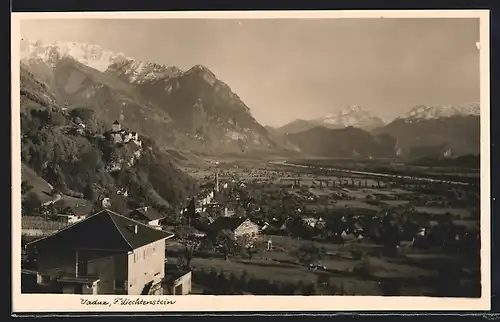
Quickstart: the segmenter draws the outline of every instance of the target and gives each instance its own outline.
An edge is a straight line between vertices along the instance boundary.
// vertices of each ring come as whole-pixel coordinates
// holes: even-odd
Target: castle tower
[[[119,132],[121,129],[121,124],[117,121],[119,120],[115,120],[112,125],[112,128],[113,132]]]

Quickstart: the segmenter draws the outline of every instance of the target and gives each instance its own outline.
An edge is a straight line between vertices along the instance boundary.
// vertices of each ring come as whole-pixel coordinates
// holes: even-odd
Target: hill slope
[[[108,125],[100,120],[99,116],[90,109],[78,108],[65,112],[52,97],[46,87],[29,72],[22,67],[21,74],[25,80],[21,84],[21,130],[22,134],[21,155],[22,162],[50,184],[64,193],[76,192],[84,195],[88,198],[107,197],[118,200],[116,192],[122,188],[130,192],[130,198],[160,207],[177,206],[182,204],[194,188],[194,181],[177,168],[175,159],[161,151],[152,140],[145,136],[140,137],[141,146],[132,142],[128,144],[115,144],[109,137]]]
[[[302,152],[312,155],[328,157],[361,157],[365,158],[370,157],[378,157],[383,158],[396,156],[395,152],[396,140],[388,135],[372,136],[369,132],[353,127],[349,127],[342,129],[328,129],[324,127],[316,127],[305,131],[286,135],[287,139],[298,146]]]

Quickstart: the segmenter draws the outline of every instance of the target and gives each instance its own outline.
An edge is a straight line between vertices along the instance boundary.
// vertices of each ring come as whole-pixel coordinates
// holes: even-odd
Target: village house
[[[82,200],[81,202],[73,203],[69,204],[71,205],[66,205],[65,201],[61,200],[54,204],[57,208],[60,204],[63,210],[58,213],[58,217],[65,221],[69,224],[75,223],[85,219],[92,213],[94,206],[92,203]]]
[[[223,214],[223,210],[220,205],[216,204],[212,205],[209,205],[205,210],[205,211],[198,213],[205,218],[211,223],[214,221],[214,218],[219,217]]]
[[[110,163],[106,165],[105,170],[105,171],[109,172],[113,172],[120,171],[122,168],[121,163],[117,161],[111,161]]]
[[[162,219],[166,219],[166,215],[159,213],[155,208],[148,206],[144,206],[146,207],[141,207],[134,210],[129,214],[130,218],[137,220],[146,224],[156,229],[163,229],[160,223]]]
[[[157,229],[108,210],[102,210],[84,220],[65,228],[50,236],[34,241],[26,246],[35,259],[36,265],[36,270],[41,277],[42,284],[51,288],[46,293],[88,294],[111,294],[134,295],[162,294],[164,289],[169,289],[165,285],[165,256],[166,240],[174,236],[173,234]]]
[[[235,239],[243,236],[253,238],[258,237],[260,228],[257,224],[248,219],[241,217],[218,217],[210,226],[210,233],[215,234],[224,230],[229,230],[233,235]]]
[[[226,217],[231,217],[235,215],[235,211],[233,207],[231,206],[227,206],[223,208],[223,216]]]
[[[306,217],[302,218],[303,223],[311,227],[315,228],[315,227],[323,224],[324,222],[322,218],[309,217]]]
[[[201,192],[196,201],[196,212],[202,212],[206,210],[206,208],[214,204],[214,193],[213,189],[212,191],[204,190],[206,191]]]
[[[163,295],[187,295],[191,293],[192,287],[192,275],[191,271],[181,268],[176,265],[172,264],[166,264],[166,270],[171,273],[166,276],[164,281],[166,286],[163,291]]]

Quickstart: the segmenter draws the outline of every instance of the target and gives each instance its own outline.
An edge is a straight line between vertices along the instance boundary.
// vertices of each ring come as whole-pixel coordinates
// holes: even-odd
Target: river
[[[466,186],[470,185],[470,183],[455,181],[442,180],[423,177],[410,176],[381,173],[361,171],[352,170],[339,168],[325,167],[312,166],[296,164],[290,163],[286,161],[270,161],[271,164],[286,166],[298,167],[303,168],[313,168],[323,170],[327,170],[340,171],[340,172],[356,174],[373,176],[380,177],[385,177],[405,179],[420,181],[449,184],[454,185],[461,185]]]

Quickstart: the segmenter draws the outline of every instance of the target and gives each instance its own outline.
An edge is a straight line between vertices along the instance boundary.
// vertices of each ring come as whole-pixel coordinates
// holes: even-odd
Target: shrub
[[[82,107],[79,107],[75,108],[70,111],[70,115],[74,118],[79,118],[84,122],[89,120],[93,117],[95,113],[93,109]]]
[[[368,258],[365,258],[359,265],[355,267],[354,272],[358,274],[361,277],[367,279],[371,277],[373,273],[373,268]]]
[[[357,249],[354,249],[351,251],[351,255],[354,260],[361,260],[363,258],[364,254],[361,250]]]
[[[305,295],[316,295],[317,293],[317,287],[315,283],[307,283],[302,289],[302,294]]]
[[[41,206],[41,201],[36,192],[29,192],[23,200],[22,203],[22,214],[25,215],[33,215],[36,210]]]
[[[68,122],[67,121],[64,115],[59,112],[51,112],[50,115],[50,123],[53,125],[59,126],[64,125]]]

